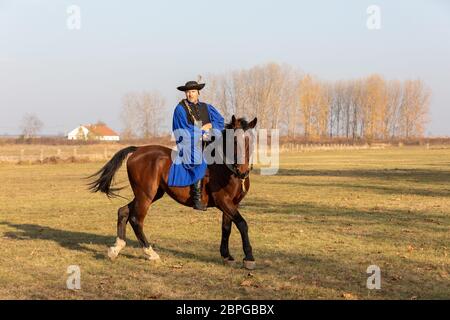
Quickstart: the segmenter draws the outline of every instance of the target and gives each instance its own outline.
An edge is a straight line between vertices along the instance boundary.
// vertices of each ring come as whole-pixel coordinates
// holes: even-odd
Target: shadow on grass
[[[327,227],[329,231],[337,227],[358,226],[362,227],[377,226],[388,228],[409,229],[418,231],[435,233],[437,235],[446,233],[450,222],[450,217],[446,214],[429,213],[424,211],[403,209],[398,208],[394,209],[375,207],[371,209],[365,209],[341,206],[330,206],[320,205],[310,202],[294,203],[286,202],[282,203],[278,202],[276,204],[262,199],[249,199],[244,200],[242,213],[245,215],[245,210],[261,213],[273,214],[273,216],[284,215],[300,216],[303,224],[308,224],[317,227]],[[274,219],[271,223],[278,224],[282,224],[287,223],[282,219]],[[402,238],[401,233],[397,237]],[[386,237],[381,237],[381,239],[386,239]]]
[[[99,260],[108,259],[106,252],[107,246],[113,245],[115,240],[115,236],[108,236],[89,233],[57,229],[45,226],[34,224],[17,224],[4,221],[0,221],[0,225],[4,225],[16,229],[16,232],[10,231],[4,233],[4,236],[16,240],[47,240],[56,242],[62,247],[72,250],[86,252],[93,254],[94,258]],[[220,255],[216,259],[212,257],[202,256],[183,251],[151,244],[155,249],[161,252],[182,258],[187,259],[199,260],[204,262],[221,264]],[[135,240],[131,240],[127,239],[127,247],[140,247],[139,243]],[[143,255],[138,257],[126,253],[122,251],[119,255],[133,259],[143,259]],[[105,250],[101,251],[86,247],[93,244],[105,246]]]
[[[92,245],[90,244],[99,245],[103,245],[105,246],[114,244],[115,237],[111,236],[107,236],[89,233],[56,229],[51,227],[34,224],[18,224],[2,221],[0,224],[16,229],[16,232],[11,231],[3,233],[6,237],[17,240],[48,240],[53,241],[65,248],[72,250],[89,252],[94,253],[97,259],[102,259],[106,256],[101,256],[98,251],[90,248],[85,245]],[[127,244],[138,245],[137,241],[127,241]]]
[[[285,252],[273,248],[268,247],[256,251],[256,259],[262,262],[254,272],[262,275],[267,274],[271,280],[262,280],[257,289],[249,288],[249,293],[243,290],[239,283],[229,283],[229,278],[219,279],[210,289],[216,296],[230,298],[243,294],[246,298],[264,297],[281,298],[288,296],[293,298],[297,295],[296,291],[306,287],[322,288],[335,290],[336,298],[341,298],[340,293],[344,291],[356,294],[363,299],[367,291],[364,286],[366,278],[365,270],[369,263],[363,252],[350,263],[345,260],[345,255],[326,256],[320,252],[311,253]],[[81,232],[61,230],[34,224],[19,224],[2,221],[0,224],[16,229],[16,233],[11,231],[3,234],[11,238],[24,241],[32,239],[55,241],[60,245],[71,250],[85,251],[99,256],[99,251],[84,246],[88,244],[95,244],[106,245],[113,241],[114,237]],[[412,271],[412,279],[407,278],[410,273],[406,273],[404,281],[398,284],[392,282],[391,277],[400,272],[402,266],[396,264],[390,267],[385,267],[382,263],[384,284],[391,295],[395,288],[397,297],[406,298],[412,295],[420,295],[418,283],[424,282],[437,287],[436,291],[428,293],[424,296],[437,297],[441,296],[442,285],[427,274],[421,274]],[[176,272],[169,272],[165,269],[152,269],[153,274],[161,277],[166,286],[174,290],[185,291],[186,295],[191,294],[192,280],[203,281],[214,278],[214,274],[198,274],[198,269],[185,270],[183,276]],[[163,248],[158,246],[158,250],[183,258],[216,264],[222,264],[219,258],[213,258],[210,254],[202,255],[171,249]],[[211,246],[208,242],[200,240],[197,245],[203,248]],[[123,256],[137,259],[137,257],[124,254]],[[288,287],[283,289],[282,286],[288,282]],[[131,241],[134,245],[138,246],[137,241]],[[419,276],[419,280],[413,278]],[[281,287],[278,290],[274,286]],[[249,272],[244,270],[245,275]],[[411,287],[411,282],[415,282]]]
[[[320,188],[333,187],[345,189],[352,189],[356,192],[360,191],[372,191],[380,194],[401,195],[415,195],[419,196],[440,197],[446,197],[450,196],[450,188],[446,190],[445,189],[437,190],[423,189],[407,187],[401,187],[370,184],[365,184],[345,183],[347,182],[340,183],[326,182],[322,183],[302,182],[286,182],[283,181],[279,182],[267,182],[273,184],[279,184],[297,186],[310,187],[314,188],[318,187]]]
[[[394,180],[399,181],[422,183],[446,183],[450,182],[450,171],[446,170],[409,169],[360,169],[338,170],[314,170],[292,169],[287,169],[279,168],[277,175],[280,176],[322,176],[343,177],[366,178],[386,179],[390,181]]]

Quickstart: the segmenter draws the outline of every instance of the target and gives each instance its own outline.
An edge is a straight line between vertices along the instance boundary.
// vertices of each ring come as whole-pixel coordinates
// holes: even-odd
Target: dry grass
[[[116,261],[110,262],[106,257],[107,246],[115,241],[116,211],[126,200],[108,200],[102,195],[88,193],[81,178],[96,171],[103,163],[77,163],[33,165],[0,164],[1,187],[0,232],[0,299],[111,299],[116,298],[135,299],[255,299],[373,299],[450,299],[449,262],[448,254],[450,217],[450,150],[409,147],[380,150],[365,150],[283,154],[280,173],[274,177],[253,174],[250,193],[243,203],[241,211],[249,223],[251,239],[258,268],[250,273],[239,266],[230,267],[222,266],[219,251],[221,215],[215,208],[202,213],[180,206],[166,196],[150,208],[145,229],[148,237],[162,258],[160,263],[145,261],[133,233],[128,226],[128,245]],[[371,291],[366,288],[366,268],[373,263],[381,267],[383,289]],[[67,267],[73,264],[81,267],[81,291],[72,291],[65,288]],[[230,244],[231,253],[239,260],[243,257],[239,233],[233,228]],[[119,184],[127,184],[126,173],[123,167],[118,176]],[[128,187],[122,194],[130,198],[131,193]]]

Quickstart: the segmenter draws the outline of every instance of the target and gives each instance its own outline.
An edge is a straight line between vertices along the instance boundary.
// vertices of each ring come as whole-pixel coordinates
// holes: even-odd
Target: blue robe
[[[181,104],[179,104],[175,108],[172,129],[174,131],[177,147],[178,160],[182,159],[182,161],[173,162],[170,168],[168,180],[168,186],[189,186],[204,177],[207,167],[207,166],[202,153],[201,137],[204,132],[199,128],[195,126],[188,121],[187,113]],[[218,111],[211,105],[207,104],[207,109],[212,128],[222,131],[224,128],[224,119]],[[183,137],[176,133],[176,129],[186,129],[190,137],[190,143],[183,142]],[[183,152],[190,146],[191,152]]]

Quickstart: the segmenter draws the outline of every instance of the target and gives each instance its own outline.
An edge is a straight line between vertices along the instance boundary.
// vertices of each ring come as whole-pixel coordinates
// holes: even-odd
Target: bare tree
[[[294,69],[287,65],[284,65],[282,75],[283,81],[280,92],[281,106],[280,118],[277,124],[280,128],[280,135],[283,131],[281,129],[285,129],[284,133],[291,137],[295,137],[299,125],[300,105],[299,95],[300,93],[298,86],[303,73],[300,70]]]
[[[141,134],[143,138],[147,138],[158,135],[158,127],[162,119],[163,114],[162,110],[165,104],[165,100],[161,94],[155,90],[151,92],[142,92],[140,102],[138,105],[138,125],[140,128]]]
[[[37,133],[41,130],[43,126],[43,122],[34,114],[25,114],[23,118],[22,117],[21,130],[24,137],[25,138],[30,138],[36,136]]]
[[[337,136],[349,136],[350,122],[351,94],[351,84],[347,81],[341,80],[334,83],[332,90],[332,95],[330,99],[331,106],[330,107],[330,137]]]
[[[357,79],[352,81],[350,85],[351,87],[351,92],[350,107],[351,111],[350,114],[351,120],[349,119],[351,134],[352,139],[355,140],[358,136],[362,136],[362,133],[364,125],[364,121],[362,109],[364,104],[364,87],[363,83],[361,79]],[[361,132],[358,134],[358,130]]]
[[[310,75],[305,75],[300,82],[300,99],[302,120],[304,131],[304,136],[312,138],[324,137],[328,134],[329,114],[331,99],[330,89],[327,84],[316,79]]]
[[[231,78],[228,74],[224,74],[216,75],[210,74],[206,76],[207,85],[201,92],[200,100],[211,104],[220,111],[226,120],[231,118],[231,117],[235,112],[235,108],[233,102],[233,95],[231,83]]]
[[[387,128],[388,134],[384,136],[385,139],[394,138],[399,132],[399,124],[400,110],[402,98],[402,86],[400,81],[396,80],[392,80],[387,83],[388,105],[388,112],[385,118],[385,127]]]
[[[136,93],[128,93],[123,96],[122,100],[122,104],[121,119],[124,126],[122,133],[122,137],[125,139],[129,139],[134,138],[138,136],[138,129],[136,124],[137,114],[137,108],[136,106],[138,102],[138,97]]]
[[[422,82],[421,80],[405,80],[404,87],[403,97],[400,108],[401,108],[400,115],[400,125],[402,136],[406,138],[422,136],[425,130],[425,125],[428,120],[429,104],[431,92]]]
[[[137,93],[133,92],[125,94],[122,100],[122,107],[121,118],[124,125],[123,136],[126,138],[140,137],[144,138],[148,138],[152,136],[157,136],[159,133],[158,128],[164,114],[162,111],[165,104],[165,100],[159,92],[156,91]]]
[[[387,108],[388,102],[385,81],[382,77],[376,74],[374,74],[364,79],[364,86],[365,88],[364,92],[363,113],[364,129],[363,134],[364,138],[372,139],[373,138],[382,138],[386,133],[388,129],[384,127],[386,123],[383,119],[387,116]]]

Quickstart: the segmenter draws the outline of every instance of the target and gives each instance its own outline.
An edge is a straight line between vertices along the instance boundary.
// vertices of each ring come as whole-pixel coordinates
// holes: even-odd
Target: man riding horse
[[[246,132],[251,134],[257,123],[256,118],[249,122],[244,118],[231,117],[231,121],[224,126],[224,119],[214,107],[198,101],[199,92],[205,85],[191,81],[177,89],[186,92],[186,97],[176,106],[173,119],[173,127],[177,145],[176,151],[164,146],[158,145],[129,146],[120,150],[99,170],[86,178],[96,178],[88,184],[91,191],[104,193],[109,197],[120,196],[116,193],[123,188],[113,186],[114,177],[126,158],[128,179],[135,198],[118,209],[116,242],[108,250],[108,258],[115,259],[126,245],[126,227],[129,222],[146,256],[150,260],[160,260],[159,255],[152,248],[144,232],[144,220],[150,206],[166,194],[180,204],[202,210],[206,207],[214,207],[222,211],[222,234],[220,246],[220,253],[225,264],[232,264],[234,259],[229,250],[229,239],[233,222],[241,235],[244,254],[243,266],[248,269],[256,268],[248,233],[249,229],[246,221],[239,211],[238,205],[248,192],[250,185],[249,175],[251,168],[250,160],[251,150],[250,136],[246,137]],[[212,140],[214,136],[220,140],[213,140],[219,145],[218,156],[227,155],[227,149],[231,156],[231,162],[223,161],[208,163],[208,177],[205,176],[207,167],[202,150],[203,140]],[[201,189],[200,184],[204,176],[205,187]],[[209,154],[205,151],[205,157],[209,160]],[[240,162],[238,154],[244,154]],[[202,139],[205,134],[210,139]],[[204,205],[201,200],[203,195]]]
[[[220,131],[224,129],[224,118],[212,105],[199,101],[200,91],[206,84],[200,84],[195,81],[189,81],[183,86],[178,86],[178,90],[185,92],[186,98],[181,101],[175,108],[172,127],[176,140],[179,156],[183,156],[182,153],[187,152],[189,156],[183,158],[182,163],[172,163],[169,173],[168,185],[177,187],[190,186],[194,205],[194,209],[199,210],[206,211],[206,205],[201,202],[201,183],[207,169],[207,165],[202,155],[203,141],[208,141],[209,131],[215,129]],[[187,136],[191,139],[182,139]],[[184,131],[186,135],[179,134]]]

